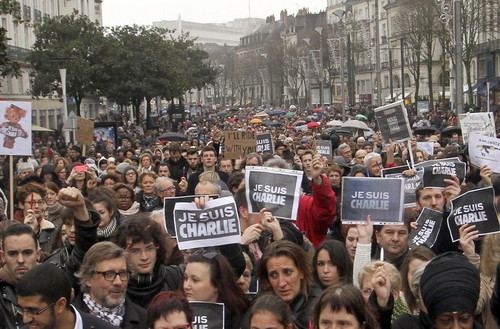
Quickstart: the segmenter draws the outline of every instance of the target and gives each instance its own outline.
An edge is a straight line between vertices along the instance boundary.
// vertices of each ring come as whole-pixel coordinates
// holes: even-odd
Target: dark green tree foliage
[[[67,68],[67,96],[75,98],[77,115],[80,115],[80,105],[83,98],[87,95],[95,93],[100,80],[100,73],[99,69],[102,58],[108,56],[109,49],[106,45],[102,27],[95,22],[90,21],[88,17],[75,12],[70,15],[56,17],[45,20],[43,24],[35,26],[36,41],[32,52],[27,59],[31,66],[32,87],[31,92],[33,96],[51,97],[56,93],[61,94],[61,89],[59,68]]]
[[[7,31],[4,27],[0,27],[0,75],[4,78],[9,75],[16,76],[16,77],[21,75],[20,67],[18,63],[9,59],[7,56],[7,42],[9,39],[7,36]],[[12,0],[0,0],[0,14],[8,14],[13,15],[15,22],[21,22],[20,9],[20,5],[18,1]]]

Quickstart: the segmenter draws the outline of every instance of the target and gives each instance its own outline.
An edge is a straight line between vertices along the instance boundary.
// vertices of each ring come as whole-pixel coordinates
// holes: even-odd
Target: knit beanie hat
[[[474,315],[479,297],[480,287],[480,279],[479,272],[474,265],[470,263],[465,255],[455,252],[448,252],[437,256],[427,265],[420,281],[422,297],[429,315],[433,320],[442,313],[449,312],[467,312]]]

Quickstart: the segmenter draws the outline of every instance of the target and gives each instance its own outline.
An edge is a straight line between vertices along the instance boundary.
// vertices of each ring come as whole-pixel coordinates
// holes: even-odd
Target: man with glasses
[[[117,328],[108,323],[90,314],[81,313],[70,304],[71,296],[71,283],[68,277],[64,271],[55,265],[46,263],[33,268],[21,278],[17,286],[17,311],[22,317],[22,321],[30,326],[30,328],[49,329],[77,328],[88,329],[92,328],[107,329]]]
[[[163,204],[164,197],[175,197],[176,195],[176,188],[174,182],[171,178],[165,177],[158,177],[155,182],[154,189],[155,187],[155,193],[160,199]]]
[[[124,328],[147,328],[145,321],[140,321],[146,317],[146,311],[141,307],[133,303],[126,297],[126,293],[130,272],[128,269],[124,250],[113,243],[108,241],[98,243],[91,247],[86,253],[79,270],[75,275],[80,279],[80,285],[81,293],[76,296],[73,304],[80,311],[93,314],[100,318],[117,327]]]
[[[45,252],[51,253],[52,249],[52,241],[56,234],[56,226],[51,222],[43,218],[43,213],[47,206],[44,200],[45,196],[45,192],[42,185],[34,183],[28,183],[17,188],[16,199],[18,202],[18,206],[20,210],[16,212],[14,217],[20,222],[29,225],[33,230],[41,249]]]

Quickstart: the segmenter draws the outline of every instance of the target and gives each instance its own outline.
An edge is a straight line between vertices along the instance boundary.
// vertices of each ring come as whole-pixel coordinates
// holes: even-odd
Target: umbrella
[[[338,126],[338,127],[342,126],[343,122],[339,120],[333,120],[331,121],[330,121],[325,125],[330,126]]]
[[[228,110],[233,111],[238,111],[239,109],[235,107],[231,108]]]
[[[287,118],[295,116],[297,114],[294,112],[289,112],[285,114],[285,118],[286,116]]]
[[[342,124],[341,127],[342,128],[359,129],[368,131],[370,128],[364,122],[357,120],[348,120]]]
[[[231,122],[235,122],[239,120],[235,118],[231,118],[227,121]]]
[[[272,122],[271,121],[270,126],[275,127],[280,126],[283,124],[279,122]]]
[[[307,123],[312,121],[312,118],[310,117],[302,117],[297,120],[302,120],[306,122]]]
[[[45,132],[53,132],[54,130],[47,128],[36,125],[33,124],[32,127],[32,131]]]
[[[448,126],[441,131],[441,136],[446,137],[451,137],[456,133],[461,136],[462,135],[462,131],[460,127],[456,126]]]
[[[365,115],[359,114],[355,116],[355,119],[360,120],[368,120],[368,119]]]
[[[254,124],[262,123],[262,120],[257,118],[255,118],[251,120],[248,122]]]
[[[320,125],[320,123],[316,122],[311,122],[307,124],[308,129],[309,128],[313,128],[321,126]]]
[[[228,112],[222,111],[218,113],[217,112],[217,116],[222,117],[226,116],[229,114],[227,113]]]
[[[294,126],[298,126],[307,124],[309,122],[307,122],[303,120],[300,119],[296,121],[292,124]]]
[[[421,126],[423,127],[418,127],[414,129],[414,134],[423,135],[428,135],[435,134],[437,130],[435,127],[431,126]]]
[[[236,119],[242,120],[249,119],[245,116],[239,115],[241,116],[236,116]]]
[[[298,108],[297,107],[296,105],[290,105],[289,108],[290,110],[294,110]]]
[[[311,111],[316,112],[320,112],[324,110],[321,108],[315,108]]]
[[[267,113],[272,116],[276,115],[279,115],[283,114],[283,111],[281,110],[274,110]]]
[[[255,117],[267,117],[270,115],[265,112],[260,112],[256,114],[255,113]]]
[[[167,132],[160,135],[158,138],[161,141],[174,141],[178,142],[180,141],[184,141],[188,140],[188,137],[185,135],[178,133],[171,132]]]

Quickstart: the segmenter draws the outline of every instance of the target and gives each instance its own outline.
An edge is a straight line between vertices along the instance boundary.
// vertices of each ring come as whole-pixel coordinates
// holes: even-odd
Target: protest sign
[[[256,139],[254,131],[248,130],[250,131],[224,131],[224,157],[227,159],[238,159],[256,151]]]
[[[416,222],[418,226],[415,230],[412,229],[410,234],[409,241],[409,248],[412,249],[416,248],[417,246],[424,245],[430,248],[434,245],[440,231],[442,220],[443,213],[438,211],[433,210],[429,208],[425,207],[420,214]]]
[[[417,149],[422,151],[426,153],[430,156],[432,156],[434,153],[434,142],[417,142]]]
[[[403,223],[404,180],[399,178],[378,178],[356,177],[343,177],[342,186],[342,196],[341,219],[343,224],[357,224],[365,222],[367,216],[371,215],[372,222],[376,225],[398,225]]]
[[[374,109],[376,120],[384,140],[388,142],[390,140],[398,142],[409,140],[412,138],[412,134],[409,122],[406,108],[403,101],[393,103]]]
[[[263,208],[267,208],[274,216],[285,219],[296,220],[300,195],[300,191],[303,175],[303,171],[298,171],[278,168],[247,166],[245,170],[245,187],[249,213],[258,213]]]
[[[193,312],[193,316],[192,329],[225,329],[225,307],[224,303],[215,303],[205,302],[191,301],[190,304],[190,308]]]
[[[323,155],[330,159],[332,158],[333,151],[332,148],[332,144],[331,140],[318,140],[316,141],[315,142],[315,150],[317,154]]]
[[[396,178],[402,178],[404,181],[404,208],[412,207],[416,206],[416,190],[422,181],[424,172],[423,168],[418,168],[416,175],[409,177],[405,176],[401,173],[388,174],[383,177]]]
[[[479,232],[479,236],[496,233],[500,232],[500,226],[498,216],[495,209],[494,202],[494,198],[495,196],[493,187],[489,187],[477,189],[465,193],[451,200],[452,209],[447,219],[447,222],[451,237],[453,242],[459,240],[459,227],[465,224],[474,225]]]
[[[112,148],[112,149],[116,149],[118,144],[117,127],[117,122],[95,122],[94,125],[93,139],[93,143],[95,147],[98,151],[106,150],[109,144]]]
[[[32,142],[33,138],[32,133],[32,108],[30,102],[18,102],[0,101],[0,116],[4,118],[4,121],[0,123],[0,155],[32,155]]]
[[[181,202],[193,202],[195,198],[200,196],[193,195],[188,196],[172,197],[165,197],[163,202],[164,206],[164,226],[167,232],[170,236],[174,238],[176,237],[174,219],[174,210],[176,203]],[[212,199],[217,199],[219,195],[213,194],[208,196]]]
[[[472,133],[469,137],[469,145],[468,145],[471,164],[479,168],[484,165],[486,165],[491,168],[492,171],[496,173],[500,173],[500,139],[492,137],[483,136],[478,134]]]
[[[451,176],[457,176],[461,184],[465,178],[466,168],[466,164],[457,158],[447,158],[445,159],[431,160],[416,164],[414,168],[424,168],[424,173],[422,183],[425,188],[443,188],[449,185],[443,179],[451,179]]]
[[[460,125],[462,133],[462,138],[464,143],[468,143],[470,134],[475,133],[485,136],[492,137],[496,137],[495,122],[494,114],[491,112],[481,112],[479,113],[468,113],[459,115],[460,121]]]
[[[94,122],[93,120],[87,119],[81,117],[77,117],[77,128],[75,134],[75,138],[77,142],[83,145],[87,145],[89,146],[93,143]]]
[[[270,133],[264,133],[262,134],[258,134],[256,137],[256,152],[259,153],[273,153],[274,147],[273,148],[273,143],[272,134]]]
[[[194,203],[176,203],[174,210],[174,222],[177,241],[180,250],[237,243],[241,242],[240,228],[240,224],[236,205],[232,197],[226,197],[215,200],[211,200],[205,203],[205,209],[198,209]]]
[[[382,177],[385,177],[390,174],[396,174],[401,173],[404,171],[409,170],[409,166],[407,165],[403,165],[405,166],[401,166],[389,168],[383,168],[381,171]]]

